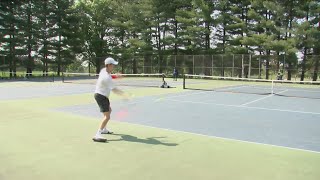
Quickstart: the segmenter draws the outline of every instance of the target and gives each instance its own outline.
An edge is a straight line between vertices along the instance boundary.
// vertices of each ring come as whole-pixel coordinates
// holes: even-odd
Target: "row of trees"
[[[0,4],[0,40],[1,44],[0,49],[0,56],[2,56],[2,64],[9,66],[10,75],[15,77],[18,66],[25,66],[28,73],[32,73],[32,71],[35,67],[35,61],[39,59],[42,63],[43,72],[48,72],[49,64],[55,64],[59,73],[63,64],[72,63],[75,59],[75,55],[81,52],[81,41],[78,35],[78,20],[73,8],[74,4],[74,1],[56,0],[18,0],[14,1],[2,0]]]
[[[287,55],[286,66],[291,69],[298,66],[297,53],[302,54],[303,59],[300,65],[302,69],[301,80],[304,79],[307,61],[307,55],[320,55],[320,3],[316,0],[183,0],[80,0],[76,1],[70,0],[25,0],[23,1],[1,1],[0,8],[0,55],[6,57],[13,76],[16,71],[16,62],[24,62],[28,72],[32,71],[36,59],[42,62],[44,71],[48,71],[48,63],[56,65],[58,74],[62,71],[62,66],[73,63],[78,60],[83,61],[88,61],[99,70],[101,63],[101,58],[97,58],[111,55],[119,59],[122,65],[131,62],[135,56],[144,56],[157,55],[161,59],[166,55],[224,54]],[[319,61],[312,65],[315,81],[318,75]],[[265,79],[269,78],[268,71]]]

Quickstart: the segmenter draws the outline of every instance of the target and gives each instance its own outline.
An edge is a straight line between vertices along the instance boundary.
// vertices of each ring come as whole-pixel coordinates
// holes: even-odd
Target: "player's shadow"
[[[135,136],[123,134],[115,134],[117,133],[111,135],[121,136],[120,137],[122,138],[118,139],[108,139],[108,141],[124,141],[140,143],[149,144],[157,145],[172,146],[176,146],[179,144],[175,143],[168,143],[160,141],[159,139],[164,138],[166,137],[151,137],[143,139],[139,138]]]

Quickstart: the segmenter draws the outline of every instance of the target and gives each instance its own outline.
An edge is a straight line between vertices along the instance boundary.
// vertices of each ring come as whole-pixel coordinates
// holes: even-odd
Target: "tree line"
[[[316,0],[182,0],[45,0],[1,0],[0,7],[0,67],[8,68],[11,76],[16,76],[17,67],[24,67],[29,74],[38,66],[46,73],[53,66],[59,75],[67,67],[80,61],[87,61],[99,71],[101,67],[101,57],[111,56],[120,59],[120,63],[129,63],[136,56],[158,56],[161,62],[163,56],[174,55],[206,55],[229,54],[280,55],[286,55],[286,67],[290,69],[299,66],[301,70],[301,80],[304,80],[306,71],[310,66],[313,71],[313,81],[318,78],[319,60],[308,62],[308,56],[320,57],[320,2]],[[298,54],[302,55],[302,62],[298,61]],[[266,59],[267,67],[270,59]],[[270,74],[266,72],[266,80]]]

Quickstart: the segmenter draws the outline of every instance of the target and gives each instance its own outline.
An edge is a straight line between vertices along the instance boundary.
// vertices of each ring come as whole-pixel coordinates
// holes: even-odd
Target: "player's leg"
[[[112,134],[114,133],[109,130],[110,129],[105,128],[107,127],[107,123],[109,122],[112,110],[110,105],[109,107],[109,111],[107,112],[102,113],[104,114],[104,117],[102,122],[100,126],[101,135],[102,134]]]
[[[110,118],[110,113],[108,112],[103,112],[104,116],[99,128],[94,137],[93,140],[97,142],[105,142],[108,140],[102,136],[102,133]]]
[[[110,112],[103,112],[104,117],[103,118],[102,122],[101,122],[100,126],[99,130],[100,128],[100,131],[103,131],[105,128],[107,124],[110,119]]]
[[[107,124],[110,118],[110,103],[108,98],[104,96],[99,94],[95,94],[95,99],[100,109],[100,113],[101,111],[103,114],[103,119],[97,132],[93,139],[94,141],[99,142],[104,142],[108,140],[102,136],[102,131],[103,129]]]

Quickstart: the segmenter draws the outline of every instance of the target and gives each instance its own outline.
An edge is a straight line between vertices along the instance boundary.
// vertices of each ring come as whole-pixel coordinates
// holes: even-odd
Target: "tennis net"
[[[320,81],[299,81],[277,80],[269,80],[255,79],[245,78],[223,77],[211,76],[197,75],[193,75],[185,74],[183,80],[183,88],[186,89],[201,90],[221,92],[227,92],[238,93],[251,94],[268,95],[272,94],[281,96],[294,97],[308,98],[315,99],[320,99]]]
[[[118,78],[114,79],[115,84],[119,86],[131,86],[152,87],[157,87],[161,86],[162,82],[162,74],[112,74]],[[62,82],[66,83],[85,84],[96,84],[96,82],[99,76],[99,74],[87,73],[63,73]]]

